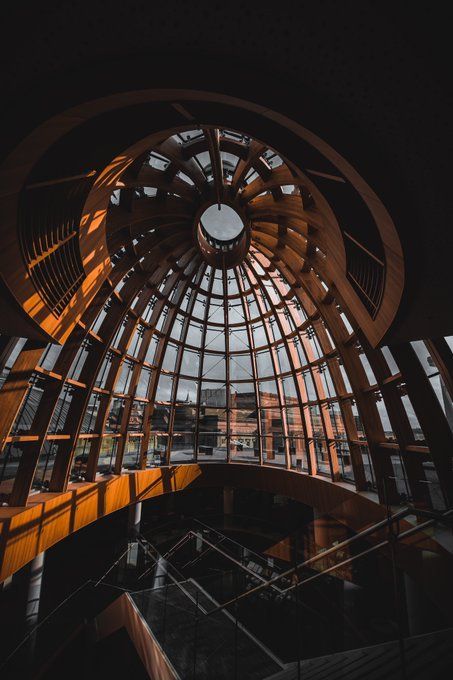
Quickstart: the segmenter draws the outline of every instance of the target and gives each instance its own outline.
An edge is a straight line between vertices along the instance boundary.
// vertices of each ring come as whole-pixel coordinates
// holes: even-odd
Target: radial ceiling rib
[[[213,178],[216,198],[219,210],[220,210],[224,194],[222,160],[220,152],[219,135],[219,130],[210,128],[203,131],[207,140]]]
[[[172,138],[166,140],[156,147],[156,151],[171,162],[175,166],[177,171],[181,171],[187,175],[192,180],[199,191],[202,192],[206,183],[206,177],[200,168],[193,159],[185,159],[182,150],[182,144]]]
[[[231,193],[233,197],[238,193],[245,178],[252,167],[258,166],[264,175],[267,171],[270,175],[270,167],[266,163],[263,167],[260,157],[266,150],[267,147],[258,142],[253,140],[250,144],[247,158],[239,161],[236,167],[231,184]]]
[[[196,200],[197,193],[197,189],[186,181],[179,177],[167,178],[169,177],[157,169],[147,166],[141,169],[137,177],[126,180],[124,182],[125,187],[128,188],[154,187],[167,193],[176,195],[191,201]]]
[[[282,165],[272,170],[266,179],[264,179],[260,176],[256,178],[241,191],[241,202],[247,203],[248,202],[262,193],[284,186],[293,187],[293,190],[297,190],[294,177],[286,165]]]
[[[176,134],[142,155],[122,176],[111,197],[106,226],[112,272],[53,364],[48,359],[34,369],[26,363],[29,386],[22,385],[5,427],[7,456],[14,446],[23,446],[27,478],[15,487],[14,499],[24,501],[25,490],[50,482],[52,490],[61,490],[85,463],[85,478],[94,480],[99,472],[112,470],[119,475],[124,467],[146,467],[148,456],[158,453],[165,464],[207,460],[252,462],[285,467],[356,483],[358,489],[376,488],[382,497],[382,478],[393,470],[389,451],[418,444],[400,397],[406,394],[401,374],[383,370],[384,358],[365,352],[379,379],[371,378],[357,335],[348,324],[329,271],[331,256],[326,235],[334,227],[330,207],[310,193],[311,182],[263,143],[236,132],[195,125],[193,131]],[[236,262],[227,259],[238,243],[219,241],[212,247],[217,259],[211,261],[203,247],[195,217],[208,207],[224,201],[240,215],[245,227],[238,238],[244,240]],[[382,415],[382,396],[392,392],[386,402],[393,420],[402,423],[392,440]],[[36,411],[42,382],[46,383],[46,402],[51,412]],[[407,481],[415,495],[419,492],[411,469]],[[14,376],[6,378],[7,395],[15,385]],[[445,471],[440,460],[434,459],[435,470]],[[37,463],[45,458],[45,472]],[[54,413],[62,420],[56,428]]]

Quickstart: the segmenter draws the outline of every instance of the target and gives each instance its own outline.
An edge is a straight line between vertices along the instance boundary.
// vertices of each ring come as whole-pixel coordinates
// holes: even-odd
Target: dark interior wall
[[[75,591],[88,581],[100,579],[121,555],[127,546],[128,532],[128,507],[91,524],[65,539],[46,551],[39,610],[41,621]],[[161,527],[173,521],[180,522],[182,518],[197,516],[208,522],[212,519],[221,517],[223,512],[223,487],[213,487],[183,491],[176,494],[168,494],[143,502],[141,529],[147,536],[158,536]],[[281,536],[312,519],[312,509],[290,499],[275,501],[274,494],[246,489],[238,489],[235,493],[234,510],[236,514],[259,519],[271,538],[275,531]],[[30,577],[30,565],[26,565],[13,576],[11,583],[0,591],[0,663],[26,634],[27,630],[24,620]]]
[[[100,578],[120,555],[127,541],[127,524],[128,510],[124,509],[98,521],[58,544],[46,552],[39,609],[41,620],[88,580]],[[30,578],[30,563],[16,573],[9,584],[0,589],[0,662],[23,639],[28,630],[24,621]]]
[[[394,218],[404,249],[408,283],[399,313],[387,341],[453,333],[450,302],[449,256],[452,244],[452,230],[447,228],[451,213],[448,149],[451,138],[449,91],[447,22],[439,5],[434,12],[429,3],[320,2],[316,3],[287,2],[277,8],[270,3],[227,3],[215,2],[117,3],[96,1],[85,6],[66,0],[59,2],[27,3],[10,8],[1,45],[3,69],[3,132],[0,149],[4,155],[41,121],[77,103],[119,91],[170,86],[217,91],[256,101],[293,118],[321,136],[352,163],[376,191]]]
[[[202,489],[190,489],[165,495],[143,502],[140,531],[164,554],[188,529],[187,519],[196,517],[252,550],[263,554],[279,546],[283,567],[289,567],[297,552],[299,563],[310,556],[314,539],[319,547],[326,538],[339,540],[353,534],[326,514],[322,515],[312,507],[280,495],[250,488],[234,488],[233,514],[224,515],[224,487],[216,486]],[[345,634],[343,617],[330,619],[339,615],[338,605],[343,606],[343,579],[355,593],[352,601],[348,596],[348,622],[352,618],[360,629],[361,643],[370,635],[375,643],[390,633],[386,628],[392,621],[393,602],[391,561],[386,550],[359,559],[352,570],[328,575],[312,591],[310,587],[303,589],[303,601],[318,613],[307,622],[304,643],[313,655],[326,653],[325,644],[335,645]],[[46,552],[39,611],[41,621],[72,593],[89,579],[98,580],[123,553],[128,537],[128,510],[124,509],[96,522],[61,541]],[[16,573],[9,588],[0,591],[0,663],[25,634],[24,617],[30,572],[28,566]],[[92,655],[88,637],[82,632],[73,638],[68,636],[68,647],[49,677],[59,677],[58,672],[72,672],[71,659],[77,658],[77,669],[88,677],[96,677],[93,669],[105,668],[104,662],[98,666],[97,657]],[[417,605],[426,632],[451,625],[450,617],[437,607],[417,581]],[[98,612],[109,603],[102,604],[102,591],[95,595],[92,591],[90,601],[74,598],[66,607],[62,621],[71,631],[79,621],[90,620],[90,607],[95,607]],[[233,567],[218,556],[211,562],[209,558],[198,574],[195,570],[192,577],[212,575],[211,567],[225,569],[229,573]],[[172,555],[171,562],[178,568],[187,561],[187,554],[183,550],[179,557]],[[252,607],[243,611],[245,625],[256,617]],[[369,545],[365,542],[355,545],[351,553],[358,554]],[[215,587],[221,587],[219,601],[226,601],[223,579]],[[132,654],[132,650],[117,640],[124,655]],[[107,653],[106,659],[115,659],[115,644]],[[285,616],[285,609],[282,603],[274,612]],[[137,585],[137,589],[150,586],[146,580]],[[114,571],[105,580],[115,583]],[[272,640],[258,636],[268,647]],[[270,633],[266,626],[260,631],[264,636]],[[146,569],[146,563],[140,563],[139,572]],[[131,665],[131,677],[142,677],[135,674]],[[111,591],[107,596],[111,599],[117,596]],[[46,629],[52,635],[52,624]],[[330,620],[321,625],[327,615]],[[284,642],[281,649],[289,650]]]

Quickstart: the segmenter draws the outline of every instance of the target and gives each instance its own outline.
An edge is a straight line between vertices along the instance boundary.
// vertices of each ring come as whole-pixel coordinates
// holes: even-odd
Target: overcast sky
[[[237,212],[225,204],[221,204],[220,212],[216,203],[208,208],[202,215],[201,220],[204,227],[212,237],[227,241],[237,236],[243,228],[243,223]]]

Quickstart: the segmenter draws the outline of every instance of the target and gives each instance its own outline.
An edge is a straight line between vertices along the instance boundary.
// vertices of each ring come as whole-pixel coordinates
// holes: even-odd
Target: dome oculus
[[[237,211],[225,204],[221,203],[219,205],[215,204],[211,205],[201,214],[200,222],[208,234],[217,241],[223,242],[230,241],[240,235],[244,228],[243,222]]]

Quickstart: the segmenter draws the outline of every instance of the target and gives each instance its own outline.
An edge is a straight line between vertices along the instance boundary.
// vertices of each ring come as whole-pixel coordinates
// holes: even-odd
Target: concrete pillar
[[[159,588],[165,585],[167,571],[166,570],[167,561],[162,557],[160,557],[157,562],[154,575],[153,582],[151,588],[154,589]]]
[[[223,511],[224,515],[232,515],[234,511],[234,489],[231,487],[224,487],[223,492]]]
[[[38,625],[42,584],[44,568],[45,552],[43,551],[33,559],[29,566],[29,576],[28,589],[26,598],[25,617],[25,625],[29,630],[33,630]],[[31,660],[34,657],[37,637],[37,631],[33,631],[30,636],[27,643],[27,651]]]
[[[140,530],[141,517],[142,511],[142,502],[138,502],[134,504],[129,506],[128,527],[128,532],[131,537],[135,537]]]
[[[130,541],[129,548],[127,555],[127,567],[136,567],[138,563],[139,550],[137,541],[135,540],[140,532],[140,528],[142,509],[142,505],[141,501],[129,506],[128,527],[128,533]]]
[[[201,553],[203,549],[203,544],[202,535],[201,531],[197,531],[196,533],[195,531],[195,549],[197,553]]]
[[[129,543],[129,550],[127,554],[127,567],[136,567],[138,563],[139,547],[137,540]]]
[[[346,527],[337,522],[335,519],[320,513],[314,508],[314,516],[313,525],[314,537],[317,548],[323,550],[330,548],[334,543],[341,542],[347,538],[347,531]]]
[[[34,558],[34,559],[30,564],[30,576],[27,596],[25,617],[27,628],[34,628],[38,622],[43,573],[44,569],[45,552],[42,552]]]
[[[420,590],[416,582],[406,573],[404,573],[404,590],[406,603],[407,619],[409,635],[411,636],[418,635],[424,632],[423,625],[423,606],[420,595]]]
[[[356,626],[360,629],[360,623],[358,614],[359,608],[356,604],[360,596],[361,588],[357,585],[350,581],[344,579],[343,584],[343,616],[348,618]],[[343,624],[340,626],[343,631],[343,640],[345,645],[349,645],[353,642],[351,639],[350,627]],[[349,648],[349,646],[345,646],[345,650]]]

